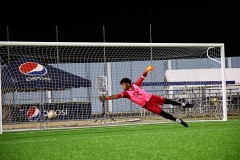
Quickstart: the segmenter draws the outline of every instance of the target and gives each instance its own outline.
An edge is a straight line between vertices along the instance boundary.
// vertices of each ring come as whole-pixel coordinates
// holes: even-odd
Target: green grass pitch
[[[231,120],[224,122],[190,122],[188,129],[177,123],[174,123],[135,125],[117,127],[102,127],[74,129],[36,131],[14,132],[4,132],[0,137],[0,160],[50,160],[101,160],[240,160],[240,119],[237,120]]]

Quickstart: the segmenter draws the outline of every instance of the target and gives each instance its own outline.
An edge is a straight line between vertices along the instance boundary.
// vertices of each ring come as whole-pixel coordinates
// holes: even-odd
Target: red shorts
[[[154,95],[152,95],[151,99],[142,107],[146,109],[147,109],[147,110],[152,112],[158,115],[160,115],[160,114],[162,110],[162,108],[158,105],[163,105],[165,101],[165,98],[160,96]]]

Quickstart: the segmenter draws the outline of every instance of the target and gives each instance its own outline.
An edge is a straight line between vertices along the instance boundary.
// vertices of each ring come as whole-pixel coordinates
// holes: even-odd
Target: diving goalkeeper
[[[144,71],[142,75],[136,82],[132,84],[130,79],[128,78],[123,78],[120,82],[124,91],[119,94],[108,96],[99,96],[99,100],[102,102],[106,100],[109,100],[121,98],[127,98],[131,100],[133,102],[139,105],[147,110],[152,112],[165,118],[179,123],[188,128],[188,124],[181,119],[179,119],[170,114],[165,112],[160,106],[167,104],[177,105],[183,107],[192,107],[192,104],[186,103],[180,103],[176,101],[162,97],[161,96],[146,92],[141,87],[143,81],[147,75],[148,72],[154,70],[154,66],[148,66],[146,70]]]

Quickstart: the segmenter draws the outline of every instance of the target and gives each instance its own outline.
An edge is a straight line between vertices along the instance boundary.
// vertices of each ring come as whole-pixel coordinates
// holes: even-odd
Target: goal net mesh
[[[145,90],[152,93],[182,102],[189,102],[194,104],[194,108],[181,108],[178,106],[166,105],[162,106],[163,110],[179,118],[182,118],[187,121],[206,120],[221,120],[223,116],[222,105],[221,66],[221,51],[220,47],[203,46],[205,47],[195,46],[176,47],[166,46],[106,46],[36,46],[5,46],[0,46],[1,64],[1,81],[2,115],[3,131],[16,130],[42,129],[55,128],[78,127],[136,124],[170,122],[170,121],[152,113],[124,98],[107,101],[103,104],[98,100],[99,95],[97,76],[107,77],[106,95],[112,95],[120,93],[123,91],[119,81],[126,76],[134,82],[140,77],[147,66],[153,65],[156,69],[147,75],[142,85]],[[48,119],[48,111],[54,110],[58,117],[52,120]]]

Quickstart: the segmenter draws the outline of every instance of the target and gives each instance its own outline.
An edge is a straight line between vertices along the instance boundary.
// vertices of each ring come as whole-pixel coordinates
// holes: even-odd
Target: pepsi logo
[[[42,65],[35,62],[28,62],[21,64],[19,68],[20,72],[26,75],[33,76],[42,76],[46,74],[47,73],[47,69]]]
[[[29,121],[36,121],[40,118],[41,114],[40,110],[35,106],[33,106],[29,108],[27,112],[27,117]]]

